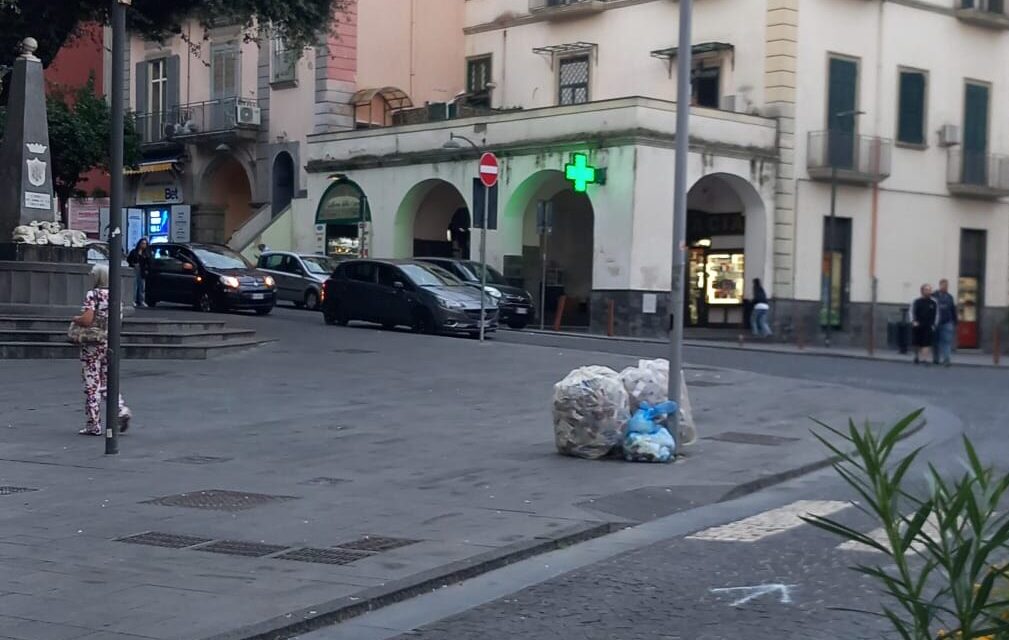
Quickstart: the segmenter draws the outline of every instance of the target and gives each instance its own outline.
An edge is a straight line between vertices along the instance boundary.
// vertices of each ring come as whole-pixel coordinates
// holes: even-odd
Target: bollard
[[[805,346],[804,341],[804,335],[803,326],[801,322],[797,324],[796,337],[797,346],[799,350],[804,350]]]
[[[998,325],[996,325],[993,337],[993,362],[996,367],[1000,365],[1001,350],[1000,343],[1000,329]]]
[[[744,333],[740,332],[738,335],[738,344],[740,348],[744,347]]]
[[[607,335],[607,336],[612,337],[615,335],[614,327],[615,317],[615,303],[612,299],[608,301]]]
[[[564,311],[566,303],[566,295],[561,295],[558,300],[553,327],[553,331],[560,331]]]

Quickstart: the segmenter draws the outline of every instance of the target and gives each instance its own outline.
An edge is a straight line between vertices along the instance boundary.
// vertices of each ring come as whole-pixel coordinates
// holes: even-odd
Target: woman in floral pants
[[[102,403],[106,394],[107,363],[108,347],[106,340],[98,342],[82,343],[80,356],[83,374],[85,397],[86,427],[78,432],[83,435],[102,435],[101,416]],[[74,318],[73,322],[82,327],[90,327],[96,325],[107,327],[109,309],[108,268],[103,265],[95,265],[92,271],[93,287],[86,295],[81,315]],[[120,432],[128,430],[131,413],[119,395],[119,410]]]

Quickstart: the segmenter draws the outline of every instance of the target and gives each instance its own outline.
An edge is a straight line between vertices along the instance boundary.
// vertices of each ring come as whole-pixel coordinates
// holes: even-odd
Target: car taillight
[[[320,293],[320,302],[326,301],[325,300],[327,294],[328,282],[328,281],[324,281],[322,285]]]

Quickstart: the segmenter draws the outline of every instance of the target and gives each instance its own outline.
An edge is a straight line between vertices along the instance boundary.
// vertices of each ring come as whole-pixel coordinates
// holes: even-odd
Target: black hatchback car
[[[480,292],[439,267],[419,261],[405,261],[363,259],[341,262],[332,275],[324,284],[322,308],[326,324],[346,324],[351,321],[365,321],[379,324],[386,328],[406,325],[419,333],[461,333],[476,335],[480,330],[481,303]],[[484,296],[484,331],[494,331],[497,326],[497,306],[491,296]]]
[[[253,310],[262,316],[271,312],[276,303],[276,285],[272,277],[252,267],[244,257],[223,245],[197,243],[183,244],[168,244],[151,244],[151,265],[146,284],[146,303],[151,307],[160,302],[169,302],[193,305],[198,310],[207,312],[217,310]]]
[[[488,266],[486,276],[486,291],[497,303],[499,310],[499,321],[513,329],[522,329],[529,323],[534,313],[532,298],[528,292],[521,288],[510,285],[501,273]],[[478,288],[480,287],[482,264],[476,261],[446,258],[431,257],[417,259],[423,262],[436,265],[448,271],[464,282]]]

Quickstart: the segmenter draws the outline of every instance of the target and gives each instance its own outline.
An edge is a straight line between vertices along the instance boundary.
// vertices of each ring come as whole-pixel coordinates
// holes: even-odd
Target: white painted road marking
[[[731,523],[718,526],[687,536],[688,539],[734,542],[755,542],[767,537],[801,526],[804,522],[799,517],[808,515],[827,516],[851,506],[849,502],[816,500],[800,500],[779,508],[774,509]]]
[[[737,592],[744,593],[744,596],[732,602],[730,606],[739,606],[759,597],[770,593],[779,592],[779,603],[784,604],[789,604],[793,602],[789,591],[798,585],[774,584],[765,584],[763,585],[717,588],[710,589],[710,593],[730,593]]]
[[[921,528],[921,533],[933,539],[937,539],[940,536],[937,518],[935,514],[930,514]],[[837,546],[837,549],[845,551],[853,551],[875,553],[880,553],[879,550],[856,541],[847,541]],[[885,529],[881,527],[872,531],[866,535],[871,539],[889,549],[890,544],[886,534]],[[915,541],[912,544],[910,550],[919,553],[925,550],[926,546],[920,537],[916,537]],[[901,529],[902,533],[906,529],[902,525]]]

